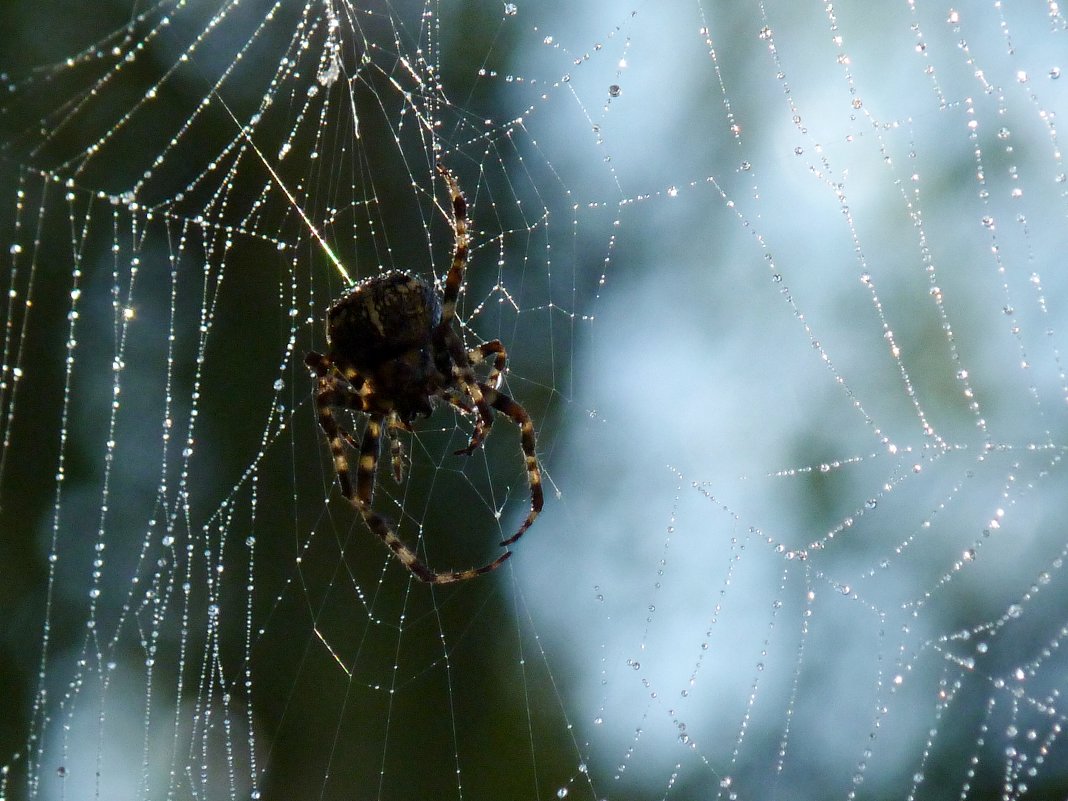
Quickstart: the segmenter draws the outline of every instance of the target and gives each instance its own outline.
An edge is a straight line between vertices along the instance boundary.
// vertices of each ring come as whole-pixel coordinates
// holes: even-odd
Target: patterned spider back
[[[400,271],[391,271],[364,280],[333,305],[327,313],[327,337],[334,361],[349,362],[361,373],[372,372],[387,362],[413,349],[430,349],[434,328],[440,323],[442,315],[441,303],[432,287],[419,278]]]

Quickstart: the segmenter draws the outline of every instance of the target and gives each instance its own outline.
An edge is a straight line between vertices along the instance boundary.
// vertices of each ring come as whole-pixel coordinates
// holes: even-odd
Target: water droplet
[[[621,87],[617,84],[613,84],[608,87],[608,92],[611,97],[615,98],[621,96]]]
[[[515,16],[518,12],[518,8],[516,4],[512,3],[506,3],[504,6],[504,12],[506,16]]]

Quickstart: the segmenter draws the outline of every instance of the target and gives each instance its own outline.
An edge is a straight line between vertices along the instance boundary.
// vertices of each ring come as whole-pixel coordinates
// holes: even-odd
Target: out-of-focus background
[[[1068,630],[1065,513],[1068,190],[1060,124],[1068,108],[1067,20],[1058,6],[992,3],[690,3],[184,2],[71,4],[15,1],[0,6],[0,607],[0,799],[105,798],[1062,798],[1067,791],[1063,638]],[[442,280],[453,248],[447,193],[433,166],[440,160],[458,176],[475,224],[458,330],[469,346],[499,338],[509,353],[506,389],[536,421],[547,507],[501,571],[455,588],[420,585],[377,543],[341,495],[316,420],[305,352],[324,349],[323,313],[352,281],[395,268]],[[439,570],[491,560],[525,515],[529,497],[515,426],[500,418],[482,451],[457,458],[470,422],[442,407],[403,438],[412,466],[402,484],[380,469],[375,506]]]

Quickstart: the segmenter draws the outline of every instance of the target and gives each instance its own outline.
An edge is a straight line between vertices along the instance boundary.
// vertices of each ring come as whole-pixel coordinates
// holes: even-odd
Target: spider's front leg
[[[468,229],[470,222],[467,217],[467,207],[466,200],[455,178],[447,168],[439,162],[436,167],[448,186],[452,208],[452,220],[454,228],[454,254],[446,280],[442,300],[442,326],[449,326],[455,314],[455,310],[469,253],[469,238]]]

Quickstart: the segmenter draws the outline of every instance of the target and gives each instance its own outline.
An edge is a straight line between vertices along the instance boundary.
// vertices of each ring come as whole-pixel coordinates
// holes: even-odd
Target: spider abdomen
[[[363,280],[330,308],[327,314],[327,333],[332,361],[344,372],[351,367],[369,384],[371,403],[382,413],[396,411],[406,423],[417,415],[430,415],[433,398],[444,380],[435,365],[433,350],[433,331],[441,323],[442,311],[440,300],[430,285],[418,277],[399,271],[392,271]]]
[[[361,373],[372,371],[413,349],[430,350],[433,329],[440,323],[442,313],[441,304],[432,287],[419,278],[400,271],[392,271],[363,280],[330,308],[327,314],[327,337],[333,354],[349,362]]]

